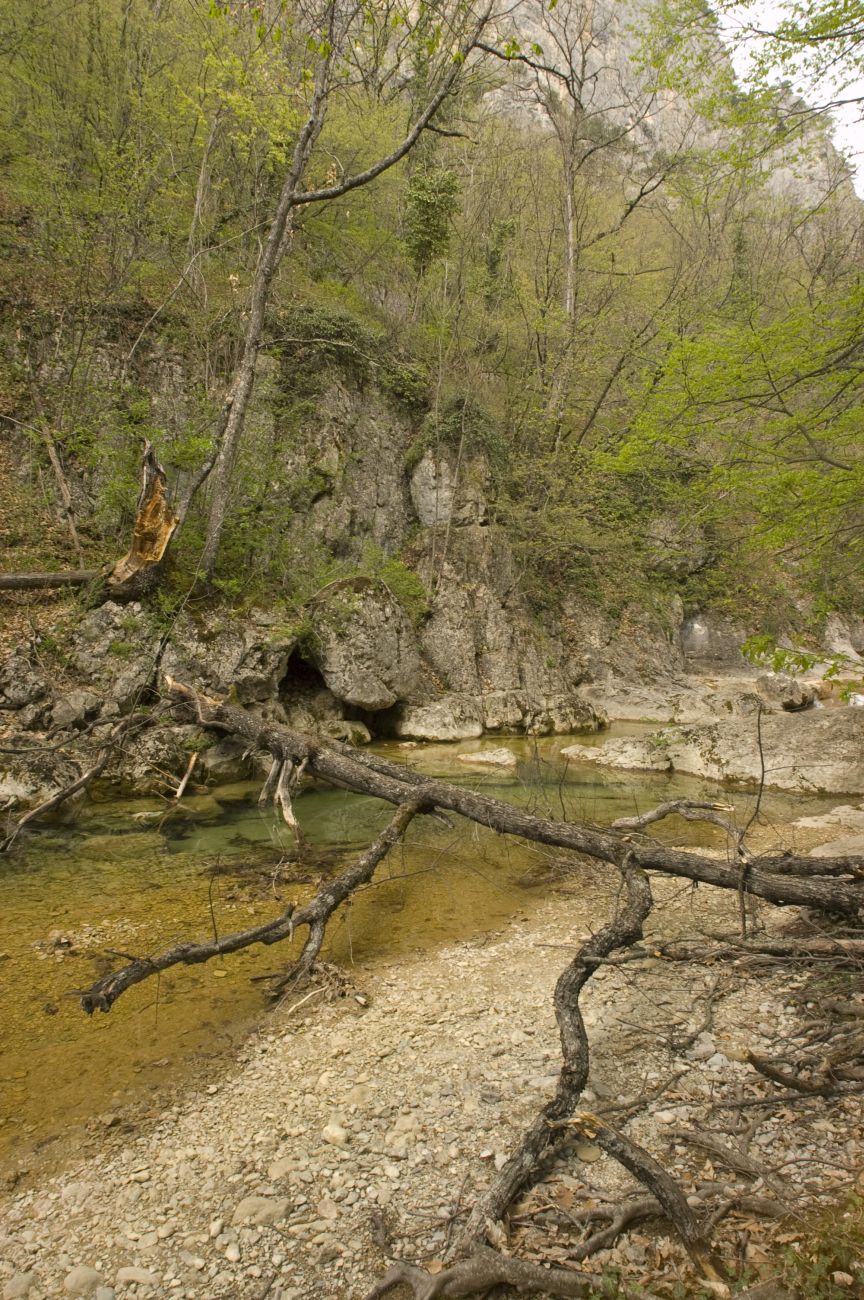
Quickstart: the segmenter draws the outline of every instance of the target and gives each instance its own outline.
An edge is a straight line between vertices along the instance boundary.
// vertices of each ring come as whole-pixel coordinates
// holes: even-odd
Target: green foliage
[[[841,694],[847,697],[861,688],[860,661],[842,653],[822,651],[811,651],[798,647],[790,648],[779,645],[773,637],[767,634],[757,634],[747,639],[741,647],[743,655],[753,664],[770,668],[771,672],[803,673],[811,671],[818,666],[825,681],[844,679],[844,688]]]
[[[271,323],[272,345],[282,358],[284,382],[292,393],[315,393],[321,388],[328,368],[335,367],[360,386],[366,384],[379,364],[381,335],[349,313],[307,303],[290,309],[283,309]]]
[[[429,165],[418,167],[411,176],[406,197],[405,230],[404,241],[416,274],[421,275],[446,252],[450,240],[452,220],[457,209],[460,189],[457,174],[447,167]]]
[[[456,396],[444,402],[439,409],[428,414],[421,429],[420,436],[408,453],[408,463],[412,466],[429,450],[443,446],[464,457],[481,454],[494,463],[499,463],[507,453],[501,432],[491,412],[469,396]]]
[[[377,374],[378,383],[410,411],[421,411],[429,404],[430,377],[428,371],[422,364],[392,359],[383,362]]]

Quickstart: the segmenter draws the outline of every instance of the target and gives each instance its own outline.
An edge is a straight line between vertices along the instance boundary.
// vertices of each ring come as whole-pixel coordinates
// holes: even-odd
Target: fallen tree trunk
[[[273,756],[272,774],[289,764],[338,785],[411,810],[410,816],[443,810],[454,812],[500,833],[569,849],[619,867],[624,854],[633,866],[757,895],[775,904],[796,904],[857,917],[864,904],[864,858],[812,859],[785,856],[729,863],[666,847],[642,835],[639,840],[585,824],[546,820],[499,800],[424,775],[370,753],[266,723],[239,707],[207,697],[166,677],[169,694],[192,705],[202,725],[242,737]],[[315,918],[286,913],[257,927],[202,943],[182,944],[152,958],[139,958],[105,976],[79,996],[85,1012],[107,1011],[125,990],[175,965],[197,964],[260,943],[270,945],[288,937],[300,923],[312,925]],[[845,876],[807,878],[803,873],[809,864],[816,873],[829,869],[845,871]],[[359,879],[327,911],[325,919],[366,877]],[[771,873],[774,862],[785,873],[791,864],[800,869],[797,875]],[[833,952],[842,954],[842,944],[833,944]]]
[[[0,574],[0,590],[28,590],[67,586],[79,586],[88,584],[101,576],[102,570],[81,570],[8,574]]]
[[[188,687],[167,678],[168,691],[194,704],[201,724],[243,738],[281,760],[299,764],[305,761],[307,772],[358,793],[370,795],[396,805],[417,801],[421,811],[443,810],[456,813],[500,833],[572,850],[617,866],[626,845],[636,866],[762,897],[771,903],[813,907],[857,918],[864,905],[864,857],[813,860],[792,855],[765,856],[757,860],[725,862],[668,847],[642,836],[638,838],[582,823],[547,820],[505,802],[421,773],[338,742],[329,742],[265,722],[237,706],[198,695]],[[826,868],[845,872],[848,878],[823,878]]]

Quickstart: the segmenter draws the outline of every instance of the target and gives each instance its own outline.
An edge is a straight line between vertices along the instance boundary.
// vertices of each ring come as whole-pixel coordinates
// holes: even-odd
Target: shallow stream
[[[0,1164],[12,1168],[85,1121],[114,1124],[130,1104],[139,1114],[163,1104],[170,1082],[204,1074],[247,1033],[266,1005],[262,984],[251,979],[280,969],[292,955],[287,946],[254,949],[195,968],[179,967],[126,993],[108,1015],[83,1016],[74,993],[131,955],[154,954],[176,943],[246,928],[280,912],[291,899],[301,900],[372,838],[392,812],[378,801],[335,790],[311,787],[296,800],[296,812],[312,855],[289,869],[277,865],[294,847],[286,827],[256,806],[257,786],[241,785],[185,797],[178,806],[154,799],[89,802],[73,823],[42,828],[27,836],[23,849],[0,866]],[[510,841],[464,822],[448,828],[426,817],[414,823],[405,842],[379,869],[375,880],[332,920],[325,956],[348,968],[404,955],[498,929],[509,917],[530,915],[562,855],[558,851]],[[605,824],[674,797],[716,796],[717,787],[696,778],[610,771],[560,758],[561,749],[577,741],[590,746],[616,735],[651,729],[632,724],[616,727],[598,737],[486,740],[455,746],[375,746],[384,755],[548,815]],[[764,814],[779,825],[806,812],[825,812],[835,801],[772,794],[762,801]],[[708,845],[723,843],[720,831],[671,818],[654,829],[669,843]],[[456,753],[494,748],[503,743],[520,757],[517,769],[474,769],[456,760]],[[739,820],[748,817],[754,795],[733,794]],[[577,896],[568,899],[576,925],[583,919]]]

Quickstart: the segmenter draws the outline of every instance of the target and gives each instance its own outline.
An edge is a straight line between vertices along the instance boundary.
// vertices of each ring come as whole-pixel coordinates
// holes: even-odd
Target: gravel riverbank
[[[382,1224],[391,1235],[393,1253],[437,1266],[459,1216],[491,1177],[555,1082],[560,1057],[550,995],[557,975],[587,931],[567,919],[573,895],[600,921],[614,905],[614,882],[604,871],[579,867],[532,917],[505,932],[397,964],[356,972],[365,1007],[352,989],[330,1001],[315,993],[301,1006],[286,1005],[266,1016],[233,1065],[190,1090],[151,1124],[130,1135],[107,1124],[101,1151],[0,1200],[0,1282],[3,1298],[174,1296],[195,1300],[267,1296],[274,1300],[359,1300],[384,1268]],[[799,1209],[841,1199],[862,1166],[861,1113],[856,1097],[810,1104],[747,1110],[747,1102],[776,1090],[740,1059],[748,1048],[769,1054],[796,1032],[807,975],[739,963],[707,967],[649,959],[605,968],[591,980],[582,1001],[593,1054],[588,1105],[613,1108],[613,1118],[677,1173],[696,1207],[710,1202],[712,1185]],[[566,1147],[509,1227],[515,1249],[538,1258],[566,1259],[569,1241],[562,1212],[636,1191],[632,1180],[592,1146]],[[710,889],[656,879],[652,931],[666,937],[735,929],[739,900]],[[614,1266],[631,1278],[688,1278],[686,1257],[658,1228],[632,1234],[585,1266],[597,1271]],[[708,1129],[741,1154],[724,1162],[693,1140]],[[757,1267],[771,1255],[755,1231],[745,1257]],[[779,914],[766,907],[759,914],[776,928]]]

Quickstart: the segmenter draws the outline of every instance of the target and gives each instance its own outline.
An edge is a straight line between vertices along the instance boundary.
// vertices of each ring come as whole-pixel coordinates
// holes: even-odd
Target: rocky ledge
[[[689,726],[664,727],[645,738],[617,738],[596,749],[579,749],[579,758],[614,768],[689,773],[717,781],[757,784],[763,780],[768,787],[811,793],[864,793],[864,707],[841,706],[794,713],[757,713]]]

